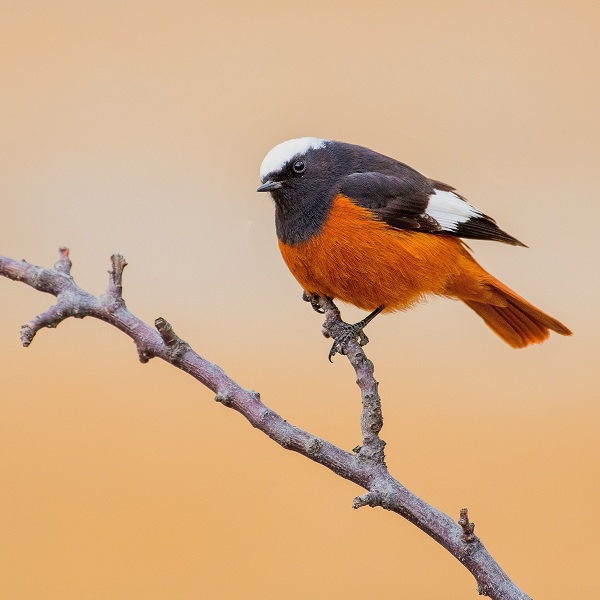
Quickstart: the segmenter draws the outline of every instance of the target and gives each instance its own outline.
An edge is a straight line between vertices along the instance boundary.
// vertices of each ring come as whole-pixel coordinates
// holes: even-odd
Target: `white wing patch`
[[[305,137],[286,141],[272,148],[265,157],[261,165],[260,172],[260,176],[262,183],[266,180],[270,174],[278,171],[295,156],[304,154],[311,149],[318,149],[324,147],[327,140],[311,137]]]
[[[482,217],[482,213],[455,194],[449,191],[436,190],[429,198],[429,202],[425,212],[439,223],[444,230],[451,231],[456,231],[459,225],[473,218]]]

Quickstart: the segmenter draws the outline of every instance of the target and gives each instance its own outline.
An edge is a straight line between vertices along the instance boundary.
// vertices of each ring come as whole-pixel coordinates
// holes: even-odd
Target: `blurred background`
[[[277,253],[271,198],[255,192],[261,159],[277,142],[308,135],[357,143],[398,158],[430,176],[450,184],[530,248],[471,242],[477,259],[498,278],[572,328],[576,335],[517,352],[505,345],[463,304],[439,299],[410,312],[375,319],[368,332],[383,401],[389,470],[408,488],[456,519],[465,505],[483,542],[519,587],[535,598],[591,597],[597,588],[599,415],[598,219],[600,9],[596,2],[244,2],[2,0],[0,4],[0,253],[51,267],[62,244],[70,247],[77,283],[97,295],[105,289],[111,253],[126,255],[125,297],[130,310],[149,323],[161,315],[196,349],[294,424],[350,450],[360,441],[360,400],[351,369],[343,357],[327,363],[328,341],[320,336],[322,317],[312,311]],[[352,498],[362,490],[305,459],[281,449],[183,373],[157,360],[141,366],[132,342],[118,331],[92,319],[65,322],[56,330],[40,332],[29,350],[19,346],[19,326],[49,306],[53,299],[18,283],[0,279],[0,597],[13,599],[332,598],[477,598],[475,580],[448,553],[409,523],[382,510],[351,510]],[[343,308],[348,321],[362,313]]]

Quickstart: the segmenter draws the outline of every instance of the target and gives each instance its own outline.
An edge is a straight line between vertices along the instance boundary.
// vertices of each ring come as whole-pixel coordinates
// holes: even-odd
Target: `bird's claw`
[[[337,354],[344,355],[346,354],[347,345],[351,340],[356,340],[361,347],[369,343],[369,340],[363,330],[363,326],[359,323],[353,325],[345,324],[344,327],[338,335],[333,339],[335,340],[329,352],[328,358],[329,362],[332,362],[332,358]]]
[[[302,299],[307,302],[310,302],[311,306],[316,312],[320,314],[324,314],[324,310],[320,307],[319,300],[318,296],[317,296],[303,292]]]

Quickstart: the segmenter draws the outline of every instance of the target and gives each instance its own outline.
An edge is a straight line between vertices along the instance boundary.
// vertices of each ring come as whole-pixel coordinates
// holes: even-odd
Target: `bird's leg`
[[[324,314],[324,310],[320,306],[319,301],[319,297],[313,294],[310,294],[305,291],[303,291],[302,299],[307,302],[310,302],[311,306],[316,312],[320,314]]]
[[[384,308],[384,306],[380,306],[360,321],[354,324],[344,324],[344,327],[334,337],[334,342],[330,350],[328,358],[331,363],[334,355],[338,353],[342,354],[346,354],[346,346],[349,341],[356,338],[360,346],[365,345],[370,341],[363,330]]]

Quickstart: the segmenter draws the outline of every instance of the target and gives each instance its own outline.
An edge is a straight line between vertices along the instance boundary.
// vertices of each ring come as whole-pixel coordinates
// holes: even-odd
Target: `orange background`
[[[600,122],[598,6],[597,2],[178,2],[6,0],[0,3],[0,253],[50,266],[60,245],[71,247],[76,281],[95,294],[104,291],[111,252],[126,255],[125,297],[130,310],[148,322],[163,315],[188,342],[293,423],[348,449],[359,443],[359,394],[345,359],[325,360],[329,344],[320,334],[321,318],[300,300],[300,290],[277,253],[271,199],[255,193],[260,162],[270,147],[288,138],[309,135],[358,143],[401,159],[430,176],[451,184],[530,249],[474,241],[475,255],[494,275],[575,330],[571,339],[554,336],[542,346],[516,352],[501,342],[463,304],[438,300],[411,312],[376,319],[369,329],[368,355],[375,361],[383,402],[389,467],[404,485],[456,519],[465,504],[487,548],[520,587],[535,598],[591,597],[597,594],[599,358],[598,178]],[[41,331],[29,350],[19,347],[18,327],[49,306],[53,298],[3,279],[0,283],[0,597],[14,599],[360,598],[477,598],[474,579],[452,557],[413,526],[384,510],[350,509],[359,489],[303,458],[282,450],[181,372],[158,361],[139,365],[133,344],[118,331],[92,319],[67,321],[55,331]],[[345,308],[348,321],[361,313]]]

